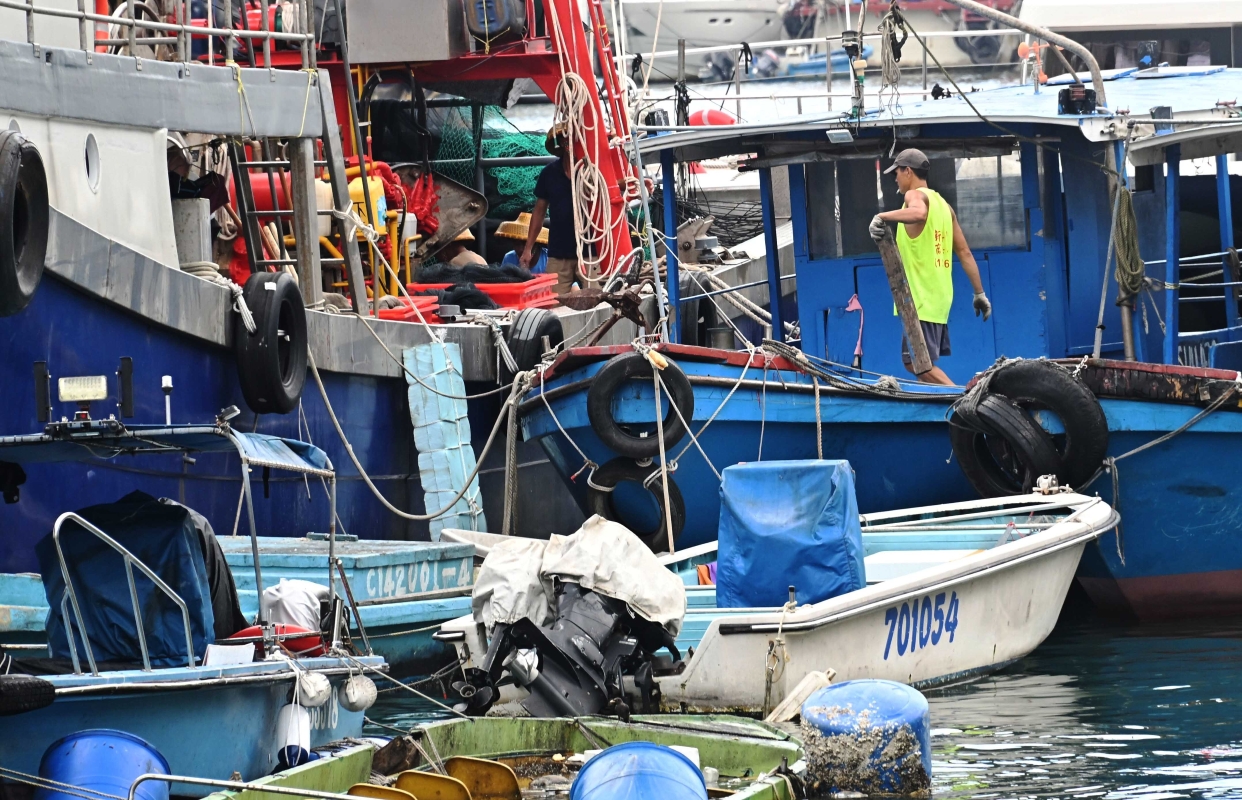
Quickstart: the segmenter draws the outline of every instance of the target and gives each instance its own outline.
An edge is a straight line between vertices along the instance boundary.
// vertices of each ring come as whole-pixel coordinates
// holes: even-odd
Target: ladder
[[[239,140],[229,140],[229,151],[237,208],[251,273],[294,267],[305,305],[310,308],[321,308],[323,303],[322,270],[324,265],[341,266],[349,290],[353,311],[362,314],[370,313],[356,232],[349,221],[331,210],[318,208],[315,182],[320,169],[327,168],[335,209],[352,210],[335,109],[329,83],[321,72],[317,80],[323,113],[323,160],[315,160],[316,139],[292,138],[287,141],[287,159],[277,159],[271,138],[254,139],[251,146],[259,157],[249,159],[245,143]],[[333,232],[340,243],[340,257],[324,258],[320,255],[319,216],[331,216]],[[255,173],[266,177],[272,208],[260,210],[256,206],[250,180]],[[281,209],[279,199],[283,194],[290,208]],[[290,241],[297,252],[290,256]],[[272,219],[265,227],[261,219]]]

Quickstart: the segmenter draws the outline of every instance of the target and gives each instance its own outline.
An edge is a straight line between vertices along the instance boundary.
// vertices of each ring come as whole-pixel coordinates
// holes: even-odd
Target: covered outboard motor
[[[521,705],[533,716],[576,716],[612,712],[625,719],[636,702],[642,710],[659,710],[658,675],[677,672],[682,662],[674,641],[685,612],[685,592],[681,579],[663,567],[640,538],[618,524],[593,515],[572,537],[553,536],[548,542],[516,539],[494,547],[485,561],[475,585],[473,603],[476,620],[492,629],[488,651],[479,668],[468,669],[455,684],[461,710],[482,714],[498,699],[497,686],[510,681],[530,693]]]

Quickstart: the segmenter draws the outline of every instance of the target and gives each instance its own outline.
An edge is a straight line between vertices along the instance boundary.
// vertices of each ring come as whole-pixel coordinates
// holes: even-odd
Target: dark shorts
[[[935,365],[940,357],[951,355],[951,348],[947,324],[935,323],[919,320],[932,364]],[[903,333],[902,342],[902,361],[908,368],[912,363],[906,338]]]

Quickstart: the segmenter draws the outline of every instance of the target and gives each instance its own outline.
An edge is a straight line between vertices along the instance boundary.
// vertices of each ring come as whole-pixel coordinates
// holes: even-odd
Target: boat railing
[[[80,606],[60,540],[65,523],[72,522],[102,541],[122,556],[124,561],[144,671],[152,671],[142,618],[142,611],[133,572],[134,566],[179,607],[183,618],[187,650],[187,665],[192,668],[196,666],[188,607],[184,600],[153,571],[116,540],[75,512],[65,512],[58,517],[53,528],[53,539],[65,588],[60,608],[64,622],[75,674],[83,675],[74,640],[74,633],[66,604],[71,608],[92,675],[98,676],[99,672],[81,612]]]
[[[35,0],[0,0],[0,8],[24,12],[26,19],[26,42],[38,48],[35,36],[35,18],[41,16],[78,20],[79,26],[79,48],[88,53],[111,52],[113,48],[126,48],[132,56],[138,47],[174,46],[178,62],[193,62],[193,40],[206,40],[208,65],[216,63],[215,39],[226,39],[227,44],[222,55],[226,66],[232,62],[238,39],[263,43],[263,65],[270,65],[272,42],[292,43],[300,49],[303,70],[315,67],[315,38],[312,27],[313,13],[309,0],[294,0],[297,20],[288,20],[282,15],[282,30],[272,30],[270,23],[271,0],[261,0],[261,29],[252,31],[245,24],[240,28],[214,26],[210,17],[203,26],[193,24],[190,12],[191,0],[173,0],[175,22],[135,17],[135,2],[124,2],[124,15],[100,14],[87,10],[87,0],[77,0],[77,10],[36,5]],[[233,0],[223,0],[224,19],[233,19]],[[112,36],[112,27],[92,30],[95,25],[114,26],[124,33],[123,37]],[[237,0],[242,14],[246,13],[244,0]],[[208,2],[209,15],[214,7]]]

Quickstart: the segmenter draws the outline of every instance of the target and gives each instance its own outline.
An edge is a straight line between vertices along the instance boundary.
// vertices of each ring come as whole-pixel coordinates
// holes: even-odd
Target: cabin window
[[[970,247],[974,250],[1004,247],[1022,247],[1026,245],[1026,221],[1024,212],[1021,168],[1019,152],[1006,155],[955,159],[955,198],[947,197],[955,209],[959,223]]]
[[[1134,168],[1132,180],[1132,191],[1136,192],[1151,191],[1155,190],[1155,165],[1141,165]]]
[[[872,218],[877,212],[900,208],[903,202],[893,176],[880,173],[879,162],[867,159],[844,159],[834,162],[813,162],[805,164],[806,205],[810,259],[879,255],[867,229]],[[967,242],[975,250],[1005,247],[1025,247],[1027,240],[1020,158],[1016,151],[1008,155],[965,158],[932,158],[928,180],[929,186],[941,194],[955,210]]]

